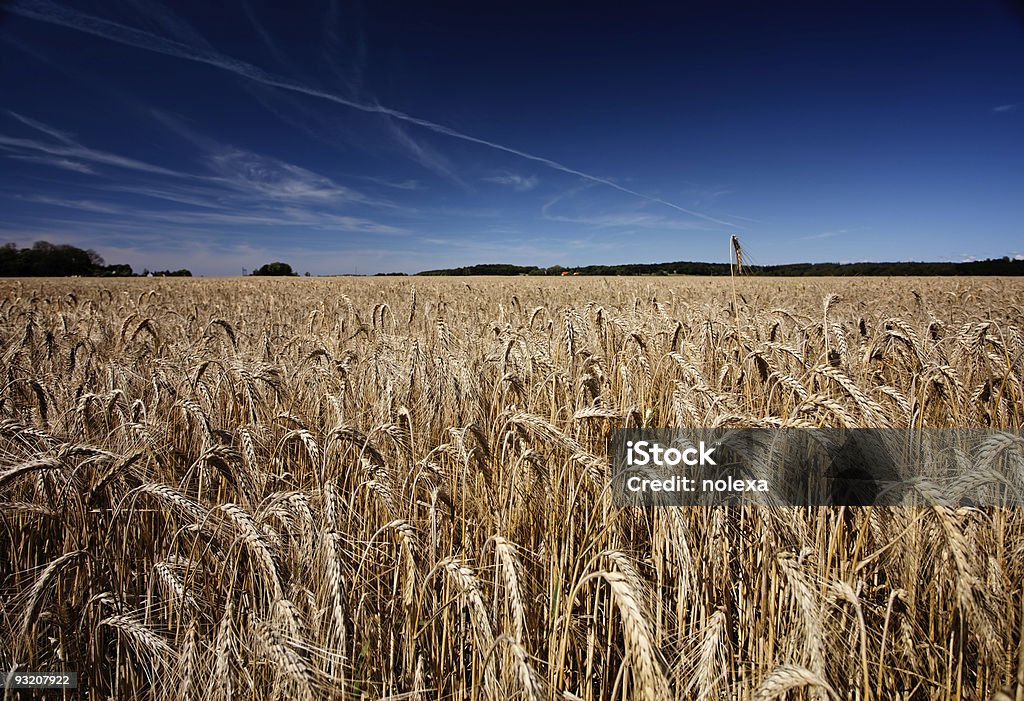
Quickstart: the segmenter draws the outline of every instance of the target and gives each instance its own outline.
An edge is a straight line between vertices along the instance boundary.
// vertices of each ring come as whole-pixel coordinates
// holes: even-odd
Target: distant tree
[[[127,264],[118,264],[106,266],[98,274],[102,276],[115,277],[129,277],[133,275],[133,272],[131,266]]]
[[[155,271],[151,274],[156,277],[191,277],[192,273],[187,269],[180,269],[173,271],[168,270],[160,271]]]
[[[10,244],[6,250],[11,255],[13,268],[8,274],[17,275],[50,276],[91,275],[96,271],[87,251],[68,245],[55,245],[45,241],[37,241],[29,248],[18,251]]]
[[[123,276],[132,274],[130,266],[124,265],[106,266],[102,257],[92,249],[85,250],[66,244],[57,245],[41,240],[33,243],[32,247],[19,249],[15,243],[8,243],[0,247],[0,276],[106,276],[110,275]]]
[[[534,266],[519,266],[507,264],[480,264],[471,266],[449,269],[432,270],[418,273],[420,275],[450,275],[458,276],[481,275],[521,275],[543,273],[544,271]]]
[[[775,276],[945,276],[953,275],[999,276],[1024,276],[1024,261],[1005,256],[1001,258],[958,263],[948,262],[800,263],[765,266],[752,265],[744,267],[752,275]],[[609,265],[593,265],[570,269],[559,265],[544,268],[495,264],[487,264],[464,267],[423,271],[417,275],[466,276],[471,275],[610,275],[619,276],[642,275],[694,275],[705,276],[729,274],[729,265],[725,263],[677,261],[664,263],[640,263]]]
[[[263,265],[252,273],[253,276],[295,276],[298,274],[294,272],[289,264],[280,262],[274,262]]]
[[[20,275],[19,249],[15,243],[8,243],[0,247],[0,276],[6,277]]]

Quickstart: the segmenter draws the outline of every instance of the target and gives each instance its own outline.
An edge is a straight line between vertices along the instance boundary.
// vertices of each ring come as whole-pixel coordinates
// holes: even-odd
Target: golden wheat
[[[1002,429],[957,463],[974,467],[957,493],[1023,494],[1024,283],[997,279],[528,278],[476,279],[0,280],[0,657],[7,671],[75,671],[82,698],[195,699],[585,699],[979,699],[1023,697],[1024,520],[1018,509],[958,504],[929,477],[913,484],[915,504],[884,508],[706,507],[644,510],[615,506],[609,490],[608,445],[613,428],[658,426],[971,428]],[[11,690],[6,698],[32,698],[35,692]]]

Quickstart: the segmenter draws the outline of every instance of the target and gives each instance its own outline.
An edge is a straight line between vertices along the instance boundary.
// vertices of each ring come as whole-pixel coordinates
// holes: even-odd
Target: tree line
[[[0,246],[0,277],[130,277],[136,275],[129,264],[109,264],[93,249],[82,249],[66,244],[56,245],[46,241],[37,241],[31,247],[19,248],[14,242]],[[251,273],[255,276],[292,276],[297,275],[288,263],[275,262],[264,265]],[[192,277],[192,272],[186,269],[151,271],[144,269],[140,276],[173,277]]]
[[[0,277],[23,277],[28,276],[51,277],[67,277],[71,276],[92,277],[129,277],[135,275],[130,265],[124,264],[106,264],[103,258],[93,249],[82,249],[66,244],[55,245],[46,241],[37,241],[29,248],[18,248],[16,244],[10,243],[0,246]],[[186,269],[179,270],[143,271],[142,275],[191,277],[192,273]]]
[[[1024,260],[1003,258],[963,262],[913,262],[797,263],[777,265],[744,265],[744,274],[767,276],[1024,276]],[[129,264],[108,265],[96,251],[63,244],[57,245],[38,240],[29,248],[19,248],[13,242],[0,246],[0,277],[38,276],[43,277],[77,276],[88,277],[126,277],[136,275]],[[417,275],[456,276],[489,275],[499,276],[544,275],[597,275],[614,276],[669,275],[721,276],[730,274],[730,264],[685,261],[663,263],[579,266],[574,267],[553,266],[549,267],[489,264],[423,271]],[[298,275],[288,263],[275,262],[264,265],[252,272],[252,276],[293,276]],[[179,270],[143,271],[142,275],[165,276],[193,276],[188,269]]]
[[[1003,258],[964,262],[871,262],[849,263],[799,263],[776,265],[744,265],[744,274],[781,277],[802,276],[1024,276],[1024,260]],[[418,275],[451,276],[490,275],[599,275],[614,276],[667,275],[726,276],[730,274],[730,264],[686,261],[663,263],[607,265],[596,265],[566,268],[562,266],[540,267],[503,264],[485,264],[454,268],[423,271]]]

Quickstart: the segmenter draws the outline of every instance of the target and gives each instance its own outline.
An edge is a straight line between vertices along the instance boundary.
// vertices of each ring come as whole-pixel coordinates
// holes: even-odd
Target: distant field
[[[1024,418],[1024,278],[739,278],[734,289],[728,277],[51,279],[0,280],[0,452],[0,661],[19,671],[73,671],[90,698],[217,699],[769,699],[988,699],[1020,674],[1024,525],[1020,510],[932,505],[885,508],[622,509],[614,506],[605,481],[608,431],[618,426],[966,427],[1020,429]],[[1024,455],[1020,441],[1009,440],[1001,450]]]

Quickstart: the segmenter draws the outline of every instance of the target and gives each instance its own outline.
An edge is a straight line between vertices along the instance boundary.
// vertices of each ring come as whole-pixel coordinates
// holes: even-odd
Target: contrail
[[[13,14],[77,30],[128,46],[212,66],[262,84],[322,99],[364,112],[384,115],[447,136],[510,154],[545,166],[551,169],[582,178],[707,221],[734,228],[744,228],[734,223],[721,220],[683,207],[672,202],[627,188],[608,179],[581,171],[552,160],[464,133],[438,123],[416,117],[383,105],[362,103],[267,72],[253,65],[210,50],[194,47],[140,30],[64,7],[48,0],[18,0],[6,8]]]

